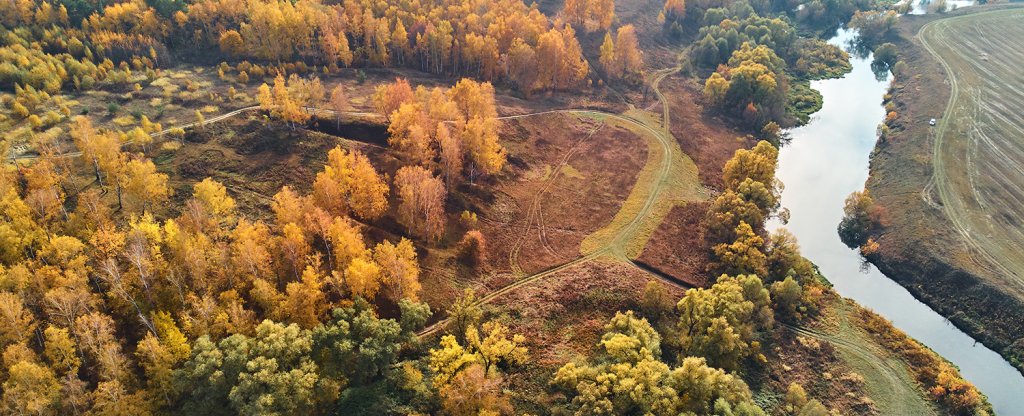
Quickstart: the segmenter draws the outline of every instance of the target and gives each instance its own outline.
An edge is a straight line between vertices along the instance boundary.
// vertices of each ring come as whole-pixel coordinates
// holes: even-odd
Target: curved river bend
[[[816,264],[841,295],[851,298],[891,320],[895,325],[958,366],[963,376],[987,395],[998,415],[1024,414],[1024,377],[998,355],[955,327],[940,315],[916,299],[905,289],[865,262],[858,252],[845,246],[838,237],[837,226],[842,218],[844,201],[850,193],[862,189],[868,175],[869,158],[877,141],[876,127],[886,116],[881,101],[889,85],[888,79],[878,81],[870,68],[871,56],[861,59],[851,56],[853,71],[842,78],[812,82],[812,87],[820,91],[824,98],[823,107],[807,125],[788,131],[792,141],[781,148],[777,176],[785,185],[781,200],[782,206],[790,210],[790,220],[786,226],[798,239],[804,255]],[[852,31],[841,30],[830,42],[843,48],[855,35]],[[768,228],[776,228],[781,225],[774,221]]]

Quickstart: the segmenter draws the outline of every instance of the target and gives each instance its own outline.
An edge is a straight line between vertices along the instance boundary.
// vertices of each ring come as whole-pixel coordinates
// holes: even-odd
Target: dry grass
[[[1024,299],[1024,253],[1019,248],[1024,245],[1024,169],[1024,120],[1020,116],[1020,105],[1024,100],[1020,68],[1024,63],[1024,52],[1016,46],[1024,36],[1024,8],[972,14],[935,21],[923,27],[919,35],[925,46],[944,66],[951,82],[952,95],[946,110],[934,132],[933,185],[938,201],[952,226],[966,241],[977,266],[984,269],[992,282]]]
[[[897,43],[908,72],[893,83],[890,110],[897,113],[892,134],[879,144],[872,158],[871,173],[867,186],[876,202],[890,211],[890,220],[881,236],[876,236],[882,250],[869,258],[887,275],[899,281],[918,298],[954,322],[959,327],[1009,359],[1017,368],[1024,368],[1024,323],[1018,318],[1024,311],[1024,297],[1014,273],[994,272],[991,262],[971,247],[990,247],[992,255],[1000,256],[1020,245],[1011,243],[1021,232],[1014,218],[1021,206],[1012,206],[1020,182],[1000,188],[1024,157],[1008,164],[993,151],[1014,155],[1011,149],[1022,145],[1018,133],[991,145],[986,142],[1012,126],[998,120],[1000,112],[1015,111],[999,107],[1000,98],[1009,100],[1020,87],[993,92],[998,76],[987,82],[986,71],[1003,71],[1003,82],[1019,85],[1003,67],[1005,60],[1020,59],[1019,49],[995,46],[983,42],[995,42],[1021,30],[1017,25],[967,25],[955,30],[957,18],[969,24],[982,16],[1021,16],[1020,9],[991,5],[958,10],[949,17],[936,14],[903,18]],[[951,80],[941,63],[921,44],[922,37],[939,37],[946,47],[963,48],[968,41],[976,43],[959,52],[942,49],[941,57],[949,54],[957,79]],[[1006,267],[1018,267],[1019,251],[1006,258]],[[975,102],[977,95],[966,91],[985,91],[982,103]],[[927,119],[940,118],[940,126],[929,128]],[[940,113],[951,103],[950,116],[941,118]],[[972,112],[982,104],[989,108],[984,114]],[[933,25],[920,38],[917,31],[929,24]],[[972,240],[965,239],[962,230],[973,232]],[[1020,123],[1019,115],[1011,114],[1009,121]],[[958,86],[957,98],[952,96],[954,80]],[[969,34],[953,40],[957,32]],[[975,34],[976,30],[987,32],[983,37]],[[993,226],[1001,229],[990,234]]]

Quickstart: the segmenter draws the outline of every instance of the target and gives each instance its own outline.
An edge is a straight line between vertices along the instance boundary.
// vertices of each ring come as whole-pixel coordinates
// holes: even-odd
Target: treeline
[[[159,173],[151,160],[131,149],[144,149],[161,126],[144,119],[141,127],[128,133],[95,128],[86,116],[75,117],[70,133],[81,155],[59,154],[55,134],[36,137],[40,157],[27,166],[4,165],[0,175],[0,343],[3,358],[1,406],[5,413],[140,414],[162,413],[243,414],[330,412],[332,407],[364,399],[364,393],[348,393],[373,384],[388,394],[429,397],[425,409],[440,408],[439,394],[468,395],[473,383],[441,388],[442,382],[429,383],[438,373],[454,377],[459,365],[445,370],[443,357],[423,361],[415,334],[432,314],[426,304],[418,303],[420,269],[416,247],[410,239],[367,241],[362,229],[391,212],[410,234],[432,243],[444,232],[446,187],[501,171],[506,155],[498,142],[493,87],[467,79],[447,90],[412,89],[403,79],[382,87],[372,100],[382,112],[392,108],[393,122],[413,114],[403,131],[394,130],[392,139],[409,143],[422,126],[447,133],[439,150],[428,140],[425,149],[395,142],[406,164],[391,181],[360,152],[334,148],[305,196],[286,186],[272,198],[270,222],[244,217],[226,186],[210,178],[197,182],[174,218],[154,214],[174,196],[167,174]],[[261,100],[270,114],[284,118],[289,110],[309,114],[325,97],[318,79],[280,78]],[[504,353],[478,343],[519,342],[498,324],[477,322],[474,330],[461,323],[463,355],[446,356],[464,364],[479,356],[489,378]],[[470,230],[456,248],[462,261],[473,268],[482,262],[484,241],[469,212],[462,223]],[[380,304],[399,311],[395,319],[378,319],[375,310]],[[421,370],[431,378],[417,377],[435,389],[415,388],[408,379]],[[398,360],[414,353],[415,363],[403,367]],[[391,193],[397,194],[395,207],[388,206]],[[200,119],[193,135],[206,128]],[[333,102],[344,104],[335,89]]]
[[[705,221],[706,237],[715,262],[710,272],[720,276],[710,288],[689,289],[681,300],[670,299],[662,285],[651,282],[642,296],[640,317],[632,312],[617,314],[606,327],[599,344],[599,354],[583,363],[570,363],[558,370],[553,381],[555,388],[568,395],[569,401],[561,407],[577,414],[629,414],[638,413],[662,415],[688,414],[763,415],[767,413],[753,401],[750,390],[743,377],[758,371],[767,363],[766,353],[770,349],[777,320],[795,322],[815,314],[825,289],[813,266],[801,256],[794,237],[783,231],[771,237],[770,244],[765,245],[763,223],[777,208],[777,186],[774,177],[778,151],[770,144],[762,141],[754,149],[738,151],[726,165],[722,177],[728,188],[714,203]],[[793,385],[785,403],[792,414],[827,415],[828,411],[818,400],[808,400],[800,385]]]
[[[0,36],[0,88],[27,85],[53,93],[72,84],[77,88],[107,79],[110,69],[123,63],[150,68],[169,62],[168,47],[187,56],[201,50],[203,60],[213,56],[237,60],[246,59],[264,62],[302,62],[332,70],[353,65],[377,67],[404,66],[431,72],[506,82],[527,93],[537,90],[566,89],[581,86],[589,72],[572,25],[553,23],[534,6],[527,6],[520,0],[473,2],[452,1],[396,4],[350,0],[329,5],[316,0],[294,2],[270,0],[206,0],[186,5],[182,2],[133,0],[106,5],[68,0],[55,1],[11,0],[0,3],[4,36]],[[609,28],[613,2],[588,2],[580,10],[581,16],[566,17],[590,28],[595,6],[601,9],[600,27]]]
[[[815,2],[807,4],[776,3],[756,1],[712,1],[684,2],[673,0],[665,3],[664,20],[668,33],[684,33],[683,25],[699,28],[690,51],[691,62],[699,72],[707,74],[705,93],[712,103],[726,113],[740,117],[753,130],[770,133],[779,127],[806,121],[808,115],[820,108],[820,96],[809,89],[808,80],[838,76],[851,70],[846,52],[819,39],[798,37],[796,26],[811,28],[835,27],[854,16],[856,11],[873,7],[871,2]]]

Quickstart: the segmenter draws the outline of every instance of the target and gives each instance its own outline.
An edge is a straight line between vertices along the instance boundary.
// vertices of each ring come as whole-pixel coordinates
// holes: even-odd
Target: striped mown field
[[[1011,9],[965,15],[935,21],[923,27],[919,35],[922,42],[944,67],[952,89],[948,107],[933,130],[933,177],[924,194],[926,202],[941,210],[966,242],[970,257],[991,281],[1020,297],[1024,297],[1024,219],[1024,45],[1024,9]]]

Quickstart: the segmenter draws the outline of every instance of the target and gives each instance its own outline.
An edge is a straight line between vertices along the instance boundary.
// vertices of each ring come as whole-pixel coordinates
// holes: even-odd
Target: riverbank
[[[866,257],[881,271],[901,284],[917,298],[947,318],[958,327],[999,353],[1019,370],[1024,370],[1024,305],[1024,299],[1004,280],[1005,276],[992,271],[986,260],[971,252],[969,244],[953,226],[933,182],[935,130],[926,123],[931,118],[941,119],[951,95],[951,83],[943,67],[922,44],[918,33],[923,26],[939,19],[981,13],[1015,6],[1000,5],[971,7],[942,15],[905,16],[900,24],[899,37],[893,40],[907,69],[895,81],[888,97],[890,114],[886,137],[879,141],[872,156],[867,187],[875,201],[886,213],[882,232],[874,236],[880,250]]]

